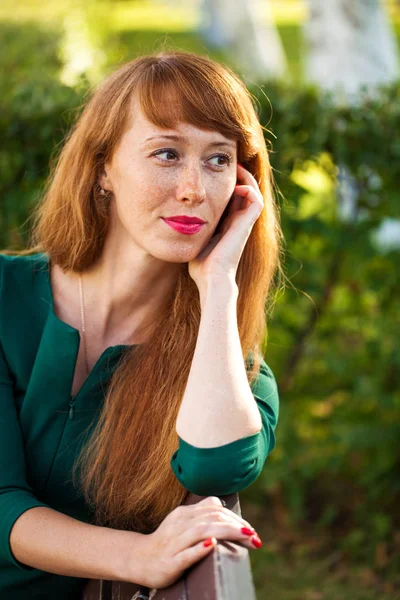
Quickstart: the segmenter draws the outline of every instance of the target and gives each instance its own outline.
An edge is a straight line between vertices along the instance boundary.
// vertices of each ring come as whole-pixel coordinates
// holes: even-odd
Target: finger
[[[189,516],[189,520],[197,519],[200,515],[202,520],[214,520],[218,519],[220,515],[232,519],[236,521],[242,526],[255,531],[255,529],[249,522],[239,515],[227,508],[222,507],[218,508],[218,507],[213,508],[209,507],[200,507]]]
[[[235,194],[245,199],[243,203],[243,207],[242,210],[238,211],[239,213],[243,212],[247,212],[250,207],[250,205],[254,205],[255,208],[251,210],[256,212],[259,216],[264,206],[264,200],[261,194],[255,190],[252,186],[245,185],[235,186]]]
[[[255,531],[255,528],[246,520],[242,516],[237,514],[226,507],[222,506],[222,502],[220,498],[216,496],[209,496],[195,504],[188,507],[192,509],[188,516],[189,519],[196,518],[199,513],[206,514],[210,518],[217,513],[220,512],[227,515],[232,518],[236,519],[242,526],[246,527]]]
[[[234,214],[235,212],[241,208],[242,208],[243,200],[242,196],[238,194],[234,193],[231,199],[229,208],[228,213],[228,215]]]
[[[261,194],[257,194],[256,190],[251,186],[236,185],[235,188],[235,192],[231,200],[228,212],[220,230],[222,237],[232,227],[232,223],[237,219],[236,215],[240,216],[247,213],[251,221],[247,224],[251,227],[259,216],[264,206],[264,202]],[[248,214],[249,205],[255,204],[255,208],[252,208]],[[240,223],[242,226],[243,220],[241,217]]]
[[[245,168],[241,163],[237,163],[238,167],[237,172],[238,177],[244,181],[247,181],[253,185],[257,190],[258,188],[258,184],[255,178],[252,173]]]
[[[179,535],[177,535],[174,541],[178,552],[185,548],[192,546],[200,541],[210,537],[214,537],[219,540],[227,540],[239,542],[249,548],[255,547],[252,541],[253,538],[258,538],[258,535],[244,531],[241,524],[230,518],[229,520],[217,522],[212,522],[200,520],[183,529]]]
[[[236,215],[242,215],[247,213],[250,204],[256,204],[257,209],[252,209],[250,214],[251,218],[251,223],[252,225],[259,215],[263,207],[263,202],[257,201],[257,195],[254,189],[250,186],[242,186],[238,187],[236,186],[235,190],[235,194],[226,217],[223,222],[220,232],[223,236],[231,227]],[[236,188],[239,192],[236,193]],[[245,190],[241,189],[245,187]]]
[[[200,501],[194,506],[213,504],[218,506],[222,506],[222,502],[218,496],[208,496],[204,498],[202,498],[204,499]]]
[[[255,201],[256,197],[260,202],[263,202],[263,198],[260,191],[256,190],[252,185],[237,184],[234,190],[234,194],[238,196],[245,197],[251,196]]]
[[[208,496],[195,504],[188,506],[191,510],[187,516],[188,521],[198,517],[200,513],[202,520],[206,519],[211,520],[217,518],[218,513],[226,515],[231,518],[235,519],[239,523],[241,527],[246,527],[251,530],[256,531],[254,527],[240,515],[237,514],[228,508],[222,506],[222,502],[218,496]]]
[[[190,547],[184,548],[175,555],[173,560],[174,560],[177,569],[182,572],[200,560],[211,552],[212,552],[216,545],[217,541],[215,537],[211,537],[211,538],[201,541]]]

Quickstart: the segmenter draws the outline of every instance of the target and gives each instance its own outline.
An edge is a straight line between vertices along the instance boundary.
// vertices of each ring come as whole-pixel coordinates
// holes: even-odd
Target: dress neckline
[[[45,277],[46,297],[47,303],[49,307],[48,318],[55,328],[65,334],[64,343],[65,348],[69,347],[76,357],[74,363],[73,374],[75,371],[75,366],[81,340],[80,331],[59,318],[54,309],[54,298],[51,285],[50,270],[50,258],[44,251],[39,258],[43,263],[43,273]],[[75,404],[76,399],[96,380],[102,370],[104,365],[114,365],[124,351],[130,348],[137,346],[138,344],[129,345],[123,344],[118,344],[105,348],[92,368],[75,396],[70,392],[70,407]]]

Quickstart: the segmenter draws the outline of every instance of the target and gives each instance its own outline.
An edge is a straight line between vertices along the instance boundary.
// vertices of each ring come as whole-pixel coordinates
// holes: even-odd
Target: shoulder
[[[12,269],[23,270],[31,269],[44,268],[46,264],[47,260],[46,254],[42,252],[39,252],[31,254],[8,254],[4,251],[0,253],[0,270],[8,269]]]
[[[16,255],[0,253],[0,286],[4,294],[11,290],[10,286],[15,285],[29,285],[33,283],[35,273],[40,270],[45,270],[47,265],[46,255],[42,253],[38,253],[27,255]]]
[[[38,347],[49,312],[50,301],[47,280],[47,256],[41,253],[28,255],[11,255],[0,253],[0,343],[13,373],[17,373],[22,364],[33,360]]]
[[[40,298],[46,295],[46,276],[47,260],[46,255],[39,253],[28,255],[12,255],[0,253],[0,324],[1,328],[5,327],[13,322],[13,315],[17,315],[24,320],[32,311],[37,303],[37,299],[41,304]]]

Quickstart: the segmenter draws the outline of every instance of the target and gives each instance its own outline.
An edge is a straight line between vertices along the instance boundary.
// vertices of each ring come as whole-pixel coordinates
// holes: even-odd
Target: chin
[[[165,262],[181,264],[190,262],[195,259],[202,250],[202,246],[198,243],[190,242],[183,243],[169,244],[167,248],[154,248],[150,253],[156,258]]]

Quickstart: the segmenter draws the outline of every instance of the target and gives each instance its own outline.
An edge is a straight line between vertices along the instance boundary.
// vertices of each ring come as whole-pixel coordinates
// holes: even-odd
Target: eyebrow
[[[186,141],[187,139],[186,137],[173,134],[163,134],[161,135],[157,135],[146,138],[143,143],[146,143],[151,140],[158,139],[169,139],[177,141]],[[207,146],[212,147],[231,146],[236,148],[236,142],[227,140],[228,141],[218,141],[212,142]]]

